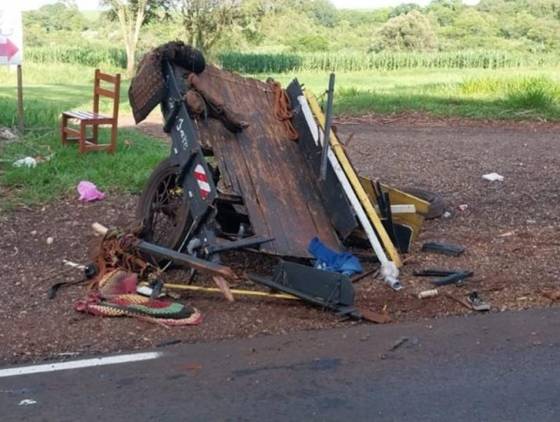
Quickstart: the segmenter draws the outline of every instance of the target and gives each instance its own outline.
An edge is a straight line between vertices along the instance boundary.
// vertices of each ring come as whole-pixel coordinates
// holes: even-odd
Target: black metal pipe
[[[326,180],[327,169],[328,159],[328,150],[330,146],[330,135],[332,123],[332,111],[334,95],[335,75],[334,73],[331,73],[329,79],[329,86],[327,94],[327,102],[325,122],[323,145],[321,158],[320,177],[322,181]]]

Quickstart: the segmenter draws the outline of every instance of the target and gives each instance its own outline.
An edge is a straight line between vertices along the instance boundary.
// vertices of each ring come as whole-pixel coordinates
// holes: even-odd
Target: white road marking
[[[83,368],[101,366],[150,360],[158,358],[163,354],[160,352],[147,352],[145,353],[139,353],[105,357],[86,359],[56,363],[35,365],[1,369],[0,372],[0,378],[15,376],[41,373]]]

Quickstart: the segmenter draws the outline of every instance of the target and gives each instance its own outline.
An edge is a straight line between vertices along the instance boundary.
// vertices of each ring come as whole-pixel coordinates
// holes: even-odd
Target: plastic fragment
[[[96,185],[91,182],[87,181],[82,181],[77,185],[77,190],[80,195],[79,200],[86,202],[90,202],[98,200],[101,200],[105,198],[105,193],[101,192],[96,186]]]
[[[37,161],[34,157],[27,156],[27,157],[17,160],[12,164],[16,167],[23,167],[32,168],[36,167],[37,163]]]
[[[486,174],[481,177],[484,179],[490,181],[500,181],[500,182],[504,180],[504,177],[498,173],[492,172],[493,173]]]

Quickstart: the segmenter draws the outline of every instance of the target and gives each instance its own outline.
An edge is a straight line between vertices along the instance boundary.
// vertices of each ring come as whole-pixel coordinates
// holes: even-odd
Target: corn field
[[[312,70],[323,71],[365,71],[369,70],[386,71],[421,68],[454,69],[471,68],[492,69],[550,65],[560,64],[560,59],[556,56],[518,54],[514,53],[497,51],[471,52],[459,52],[413,53],[386,53],[370,54],[348,53],[262,54],[231,52],[222,53],[217,56],[221,65],[229,70],[245,73],[280,73],[290,71]]]
[[[309,53],[256,53],[224,52],[217,55],[218,63],[226,69],[248,74],[269,73],[279,73],[304,70],[329,71],[365,71],[369,70],[386,71],[421,68],[448,69],[478,68],[483,69],[492,69],[526,67],[535,67],[560,64],[560,58],[556,55],[539,55],[523,54],[501,51],[460,51],[458,52],[410,53]],[[25,52],[26,59],[35,63],[67,63],[97,66],[104,64],[122,68],[126,68],[126,52],[121,48],[87,45],[80,46],[46,47],[28,47]]]
[[[25,49],[25,59],[31,62],[43,64],[52,63],[65,63],[80,64],[88,66],[96,66],[104,64],[116,67],[125,68],[127,60],[125,50],[120,48],[106,47],[101,47],[93,45],[84,45],[82,46],[42,47],[29,47]]]

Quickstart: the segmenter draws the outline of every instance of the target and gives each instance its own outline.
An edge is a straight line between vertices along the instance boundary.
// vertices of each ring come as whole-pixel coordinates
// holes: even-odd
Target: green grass
[[[420,111],[443,117],[459,116],[473,118],[514,119],[528,118],[554,120],[560,120],[560,77],[559,68],[533,68],[488,70],[476,69],[447,70],[439,69],[423,69],[377,72],[372,71],[358,72],[337,72],[336,77],[336,92],[334,106],[335,113],[339,115],[359,115],[372,112],[383,113],[413,112]],[[270,75],[286,86],[294,76],[319,96],[325,92],[328,82],[328,72],[303,71],[291,74],[286,73]],[[253,76],[263,80],[265,74]]]
[[[76,195],[75,187],[80,180],[90,180],[112,196],[124,192],[139,192],[152,170],[168,153],[168,145],[148,137],[133,129],[120,129],[117,154],[97,153],[79,154],[75,145],[61,146],[58,121],[61,112],[70,109],[91,109],[93,69],[83,66],[71,66],[67,76],[71,83],[64,83],[64,72],[57,66],[43,66],[44,72],[37,65],[29,64],[24,67],[25,86],[24,95],[26,130],[23,141],[14,142],[0,147],[0,210],[16,207],[20,204],[35,205],[67,195]],[[15,75],[3,68],[0,72],[0,126],[14,126],[16,122]],[[26,156],[52,158],[31,169],[14,167],[11,162]],[[129,83],[123,83],[121,110],[129,110],[126,92]],[[101,130],[102,140],[107,140],[107,130]],[[130,141],[128,146],[124,145],[125,140]],[[49,84],[49,74],[53,82]]]
[[[104,153],[78,154],[76,146],[61,147],[58,130],[58,118],[62,111],[75,108],[90,109],[92,98],[93,67],[74,64],[57,64],[45,65],[26,63],[24,67],[24,84],[26,131],[23,142],[9,144],[0,151],[0,209],[19,204],[38,204],[58,198],[62,195],[75,195],[75,186],[81,180],[90,180],[112,195],[130,191],[138,192],[158,161],[167,155],[168,147],[133,130],[119,130],[119,151],[113,156]],[[459,116],[477,118],[560,120],[560,73],[557,67],[543,68],[495,69],[407,69],[396,71],[375,71],[337,72],[335,113],[339,115],[359,115],[372,112],[387,113],[418,111],[430,113],[437,116]],[[16,107],[15,72],[0,67],[0,126],[14,126],[16,122]],[[255,75],[262,80],[271,75],[285,86],[295,76],[318,95],[324,94],[328,81],[328,72],[300,71],[291,73]],[[51,160],[33,169],[14,168],[11,164],[14,160],[28,156],[52,156]],[[123,113],[130,112],[127,97],[128,81],[123,81],[120,108]],[[130,148],[124,148],[124,139],[134,142]],[[111,72],[119,70],[114,68],[103,68]]]

